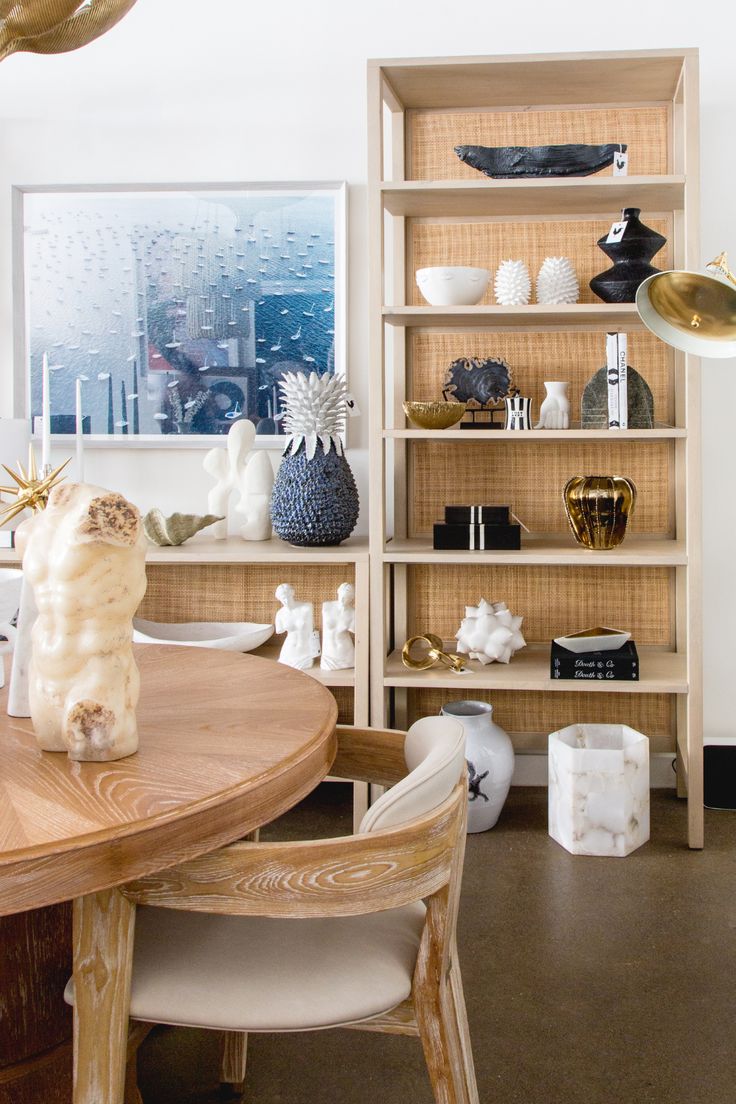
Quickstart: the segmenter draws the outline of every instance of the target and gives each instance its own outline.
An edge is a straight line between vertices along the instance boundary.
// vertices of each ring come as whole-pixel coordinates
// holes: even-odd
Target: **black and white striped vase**
[[[505,422],[504,429],[509,430],[528,430],[532,428],[531,408],[533,399],[519,395],[505,398]]]

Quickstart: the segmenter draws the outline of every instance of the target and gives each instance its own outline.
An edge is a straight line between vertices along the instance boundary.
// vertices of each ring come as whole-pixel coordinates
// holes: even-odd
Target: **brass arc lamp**
[[[668,271],[655,274],[641,283],[636,296],[636,307],[643,322],[653,333],[667,344],[682,351],[707,358],[726,358],[736,356],[736,276],[728,267],[726,252],[722,253],[706,266],[713,275],[687,271]]]

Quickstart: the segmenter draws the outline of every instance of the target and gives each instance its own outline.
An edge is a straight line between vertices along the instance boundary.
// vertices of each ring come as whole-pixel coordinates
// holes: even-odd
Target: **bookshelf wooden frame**
[[[688,844],[703,847],[702,764],[702,678],[699,364],[696,358],[666,350],[670,424],[616,433],[615,442],[635,441],[666,449],[668,476],[659,490],[669,522],[667,532],[632,534],[621,547],[607,553],[590,553],[559,532],[537,533],[523,541],[522,552],[436,552],[427,533],[412,533],[413,450],[430,441],[435,448],[478,449],[491,458],[497,442],[510,441],[543,464],[547,447],[565,441],[573,450],[613,441],[614,433],[579,429],[514,433],[454,429],[432,433],[407,426],[401,400],[411,396],[412,338],[415,334],[601,333],[615,329],[636,333],[643,329],[633,304],[578,303],[573,305],[506,308],[494,305],[441,308],[418,303],[413,293],[412,230],[414,224],[564,220],[615,216],[623,205],[641,207],[647,216],[668,218],[673,267],[698,269],[698,50],[664,50],[614,53],[382,60],[368,63],[371,393],[370,407],[371,723],[405,725],[409,719],[407,694],[430,689],[535,691],[544,694],[557,690],[596,694],[598,687],[549,680],[546,649],[537,640],[507,666],[476,667],[463,680],[445,671],[407,672],[401,664],[400,648],[409,632],[435,629],[413,624],[412,572],[416,565],[456,565],[458,585],[458,625],[464,602],[479,598],[462,591],[463,572],[478,564],[491,568],[512,565],[531,572],[560,564],[573,575],[581,567],[667,570],[671,597],[662,630],[670,638],[667,646],[640,647],[643,674],[640,683],[605,684],[604,690],[637,695],[668,695],[676,722],[670,745],[677,762],[679,795],[688,798]],[[656,175],[543,180],[411,179],[412,122],[419,113],[590,111],[600,108],[665,109],[667,122],[667,162]],[[519,733],[518,748],[530,747],[530,733]],[[546,732],[535,737],[538,752]]]

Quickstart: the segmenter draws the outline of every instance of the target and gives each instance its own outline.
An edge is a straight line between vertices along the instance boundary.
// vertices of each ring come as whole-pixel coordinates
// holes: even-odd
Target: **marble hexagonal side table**
[[[615,724],[574,724],[549,735],[549,835],[572,854],[624,857],[649,840],[649,743],[647,737],[627,726]]]

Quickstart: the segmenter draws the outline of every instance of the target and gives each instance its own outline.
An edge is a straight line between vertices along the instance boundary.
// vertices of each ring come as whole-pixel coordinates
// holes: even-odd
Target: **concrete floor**
[[[736,1043],[736,813],[706,812],[706,851],[690,853],[685,846],[685,805],[663,790],[653,793],[651,842],[624,860],[571,857],[546,835],[546,789],[514,789],[496,829],[468,839],[459,931],[460,952],[481,1102],[509,1104],[735,1104],[734,1054]],[[347,1031],[251,1037],[246,1100],[259,1104],[358,1104],[379,1099],[382,1104],[431,1104],[432,1098],[418,1040]],[[210,1033],[163,1028],[152,1033],[139,1054],[139,1078],[144,1104],[211,1104],[218,1097],[218,1039]],[[279,835],[337,834],[349,826],[348,796],[343,786],[325,786],[279,827]]]

